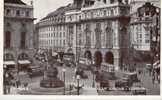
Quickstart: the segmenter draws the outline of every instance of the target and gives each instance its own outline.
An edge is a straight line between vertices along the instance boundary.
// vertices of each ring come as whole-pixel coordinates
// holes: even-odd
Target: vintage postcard
[[[160,40],[161,32],[160,21],[161,9],[160,0],[4,0],[3,23],[3,91],[3,95],[41,95],[78,96],[132,96],[136,95],[145,96],[160,96],[161,92],[160,91]]]

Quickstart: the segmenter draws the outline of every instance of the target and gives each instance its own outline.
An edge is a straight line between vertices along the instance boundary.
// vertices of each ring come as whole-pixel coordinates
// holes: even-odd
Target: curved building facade
[[[129,21],[130,5],[126,1],[124,2],[117,0],[74,0],[73,4],[69,5],[65,7],[67,9],[63,10],[63,14],[59,11],[58,10],[62,8],[62,7],[56,10],[55,13],[58,12],[57,16],[49,17],[48,16],[39,22],[39,47],[42,49],[50,48],[51,45],[52,46],[51,48],[55,49],[59,47],[59,46],[64,48],[56,49],[58,50],[57,52],[61,50],[64,52],[71,52],[76,55],[75,56],[77,62],[81,58],[86,58],[88,61],[93,62],[97,65],[99,65],[102,63],[107,63],[115,66],[117,70],[122,64],[124,62],[128,63],[128,50],[129,32],[128,34],[129,29],[128,27]],[[65,44],[63,45],[59,42],[56,40],[60,40],[64,41],[65,39]],[[50,39],[58,42],[54,42],[50,45],[49,44]],[[47,30],[45,30],[42,32],[45,27],[43,27],[43,23]],[[51,31],[53,30],[57,28],[55,27],[58,27],[56,31]],[[65,35],[59,35],[65,32]],[[42,44],[42,40],[46,40],[43,42]],[[46,38],[45,37],[45,36],[50,36]],[[53,36],[58,36],[56,37],[51,37]],[[63,29],[64,30],[59,30],[59,29]],[[55,43],[57,44],[55,47]],[[58,22],[55,21],[60,21]]]

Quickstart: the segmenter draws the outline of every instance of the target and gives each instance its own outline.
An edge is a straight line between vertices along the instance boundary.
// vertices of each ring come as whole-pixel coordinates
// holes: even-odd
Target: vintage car
[[[81,78],[85,79],[89,78],[87,77],[89,76],[84,73],[84,69],[83,69],[79,67],[80,68],[77,68],[75,73],[76,77],[78,75],[80,75]]]
[[[85,70],[92,70],[92,65],[91,61],[86,59],[87,58],[80,58],[79,61],[78,66]]]
[[[135,72],[132,72],[128,73],[124,73],[123,77],[124,76],[126,79],[127,77],[129,81],[133,84],[133,82],[139,82],[140,81],[137,76],[137,73]]]
[[[131,90],[133,95],[146,95],[147,91],[146,92],[146,88],[142,87],[133,87]]]
[[[130,82],[128,78],[123,78],[115,82],[115,87],[118,88],[124,88],[125,91],[129,91],[132,84]]]
[[[103,88],[107,90],[108,91],[110,86],[109,83],[109,81],[107,80],[101,80],[100,83],[100,88]]]
[[[145,90],[148,90],[141,85],[143,84],[139,82],[134,84],[133,85],[131,89],[133,95],[146,95],[146,93],[147,91]]]

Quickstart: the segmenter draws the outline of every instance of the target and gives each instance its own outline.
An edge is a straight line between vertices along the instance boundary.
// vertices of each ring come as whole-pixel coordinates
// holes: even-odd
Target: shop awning
[[[52,56],[57,56],[59,54],[56,52],[52,52]]]
[[[7,65],[15,65],[16,64],[15,61],[4,61],[4,63],[2,64]]]
[[[157,61],[152,65],[155,66],[157,65],[160,64],[160,61],[159,60]]]
[[[18,63],[21,64],[29,64],[32,63],[28,60],[18,60]]]

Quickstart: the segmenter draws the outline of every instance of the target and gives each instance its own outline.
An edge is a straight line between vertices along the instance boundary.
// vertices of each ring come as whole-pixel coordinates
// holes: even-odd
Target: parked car
[[[43,76],[44,72],[43,70],[45,69],[41,67],[32,67],[34,68],[30,68],[28,71],[30,77]]]
[[[133,82],[139,82],[140,81],[137,76],[137,72],[132,72],[128,73],[125,73],[124,76],[126,78],[133,84]]]
[[[118,88],[124,88],[124,90],[129,91],[131,86],[132,86],[132,82],[131,84],[128,78],[123,78],[115,82],[115,87]]]
[[[103,89],[109,90],[110,84],[109,86],[109,81],[107,80],[104,80],[100,81],[100,88],[105,88]]]
[[[135,95],[146,95],[146,93],[147,93],[145,88],[143,87],[135,87],[133,88],[132,89],[132,94]]]
[[[81,68],[77,68],[75,74],[77,75],[75,76],[80,75],[81,78],[86,79],[88,78],[88,75],[85,74],[83,69]]]

